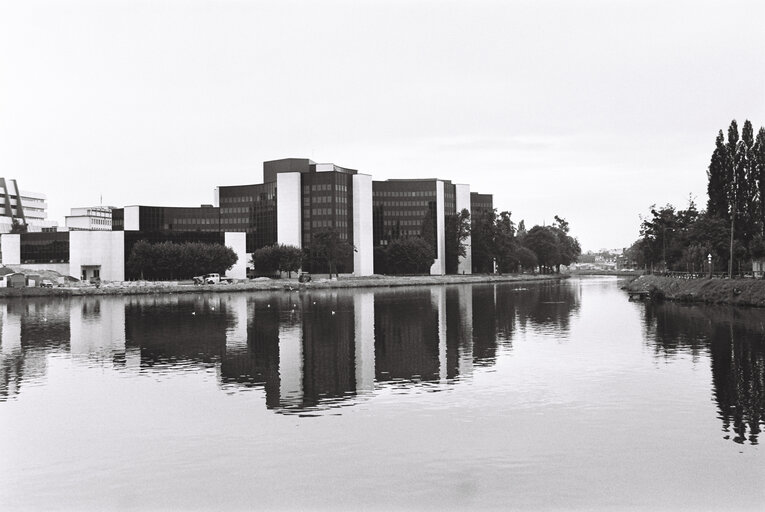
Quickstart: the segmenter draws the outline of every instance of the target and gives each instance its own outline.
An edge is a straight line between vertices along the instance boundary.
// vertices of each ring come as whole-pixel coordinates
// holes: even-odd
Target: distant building
[[[486,212],[493,211],[493,194],[482,194],[475,192],[470,192],[471,215],[477,215]]]
[[[46,196],[40,193],[20,190],[15,179],[0,178],[0,233],[7,233],[11,231],[14,217],[21,224],[26,225],[27,231],[32,232],[55,231],[57,227],[57,222],[47,220],[47,207]]]
[[[94,206],[96,207],[72,208],[69,215],[65,217],[65,223],[67,230],[72,231],[82,230],[87,231],[112,231],[112,213],[113,207],[109,206]]]

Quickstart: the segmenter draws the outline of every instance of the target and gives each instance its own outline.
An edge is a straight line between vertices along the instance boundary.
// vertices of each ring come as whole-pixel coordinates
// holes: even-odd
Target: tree
[[[300,248],[289,245],[280,244],[277,248],[278,260],[278,269],[282,272],[287,272],[289,277],[291,278],[291,273],[299,271],[302,266],[303,253]]]
[[[208,273],[216,273],[223,274],[235,264],[238,259],[237,255],[231,248],[218,244],[213,244],[192,242],[180,243],[164,242],[153,244],[143,240],[133,245],[126,265],[129,278],[160,280],[185,279]]]
[[[446,216],[445,227],[445,242],[446,274],[454,274],[458,272],[459,260],[467,255],[465,241],[470,237],[471,227],[470,213],[467,209],[463,209],[460,213]]]
[[[715,146],[707,172],[708,180],[707,191],[708,195],[707,212],[712,215],[722,218],[728,218],[729,210],[726,169],[727,151],[724,142],[723,133],[721,129],[715,141]]]
[[[496,221],[494,236],[494,253],[500,272],[509,272],[516,271],[519,264],[517,256],[518,245],[515,238],[516,231],[515,226],[511,218],[511,212],[503,211],[499,215]]]
[[[256,272],[260,274],[268,274],[266,275],[274,274],[279,268],[279,258],[276,250],[276,246],[265,246],[255,251],[252,256],[251,263]]]
[[[354,249],[352,245],[346,240],[342,239],[338,230],[332,228],[321,230],[314,233],[311,242],[309,253],[311,260],[315,262],[319,261],[327,263],[330,277],[334,274],[338,276],[337,265],[342,264],[352,256]]]
[[[752,150],[752,160],[753,174],[757,184],[757,193],[759,209],[758,212],[758,222],[760,229],[760,233],[765,237],[765,144],[765,128],[761,127],[757,134]]]
[[[432,247],[422,238],[418,237],[398,239],[391,242],[386,251],[387,255],[388,267],[391,273],[406,274],[414,274],[429,273],[430,268],[433,264],[434,260]]]
[[[570,227],[568,222],[555,214],[555,224],[551,227],[556,236],[558,241],[558,258],[555,263],[557,271],[560,274],[560,266],[563,265],[567,266],[577,261],[581,253],[581,248],[577,239],[568,235]]]
[[[549,273],[560,257],[558,243],[558,239],[551,227],[537,225],[530,229],[524,238],[524,245],[536,254],[541,273]]]
[[[28,226],[24,223],[19,221],[19,219],[15,217],[12,217],[10,234],[22,234],[28,232]]]
[[[479,212],[471,217],[471,249],[472,269],[474,273],[489,273],[493,272],[493,263],[495,255],[495,250],[494,243],[496,227],[496,209]]]

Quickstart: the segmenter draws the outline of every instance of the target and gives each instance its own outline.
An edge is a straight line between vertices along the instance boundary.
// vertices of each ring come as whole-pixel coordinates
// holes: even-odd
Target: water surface
[[[631,303],[615,278],[582,278],[561,283],[462,285],[408,288],[269,293],[51,299],[0,302],[0,508],[10,510],[439,509],[563,509],[759,510],[765,498],[765,459],[760,445],[765,399],[765,310]]]

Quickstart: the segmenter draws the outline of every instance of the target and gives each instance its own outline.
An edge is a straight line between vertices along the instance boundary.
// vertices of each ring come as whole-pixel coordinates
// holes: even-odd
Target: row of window
[[[436,197],[435,191],[373,191],[373,196],[384,197]]]
[[[421,226],[423,221],[421,220],[384,220],[383,225],[388,226],[395,226],[399,225],[412,226]]]
[[[215,225],[219,224],[219,220],[216,218],[178,218],[172,220],[172,224],[185,225]]]
[[[381,200],[373,201],[373,206],[378,206],[401,207],[427,207],[429,203],[428,201],[415,200],[411,201],[401,201]]]
[[[220,208],[220,213],[222,214],[239,213],[249,213],[250,209],[250,207],[229,207],[225,208]]]

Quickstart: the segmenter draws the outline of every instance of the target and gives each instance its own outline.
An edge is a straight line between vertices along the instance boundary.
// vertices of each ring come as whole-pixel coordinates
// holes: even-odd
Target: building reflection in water
[[[758,444],[759,435],[765,422],[765,311],[739,308],[647,303],[645,311],[645,325],[648,339],[653,343],[656,354],[661,357],[671,357],[681,353],[688,353],[696,359],[703,353],[708,353],[711,361],[713,384],[713,392],[725,437],[739,443]]]
[[[45,377],[47,356],[60,351],[87,365],[106,365],[121,371],[162,374],[179,371],[214,371],[222,389],[262,389],[267,407],[277,412],[300,413],[351,405],[384,385],[407,388],[449,383],[470,377],[477,367],[495,364],[499,345],[509,349],[514,331],[526,323],[524,316],[537,318],[536,322],[564,328],[578,301],[569,287],[537,287],[530,289],[505,285],[456,285],[446,286],[357,290],[321,290],[281,292],[100,297],[1,303],[0,399],[16,395],[23,384]],[[530,301],[555,303],[539,317]]]

